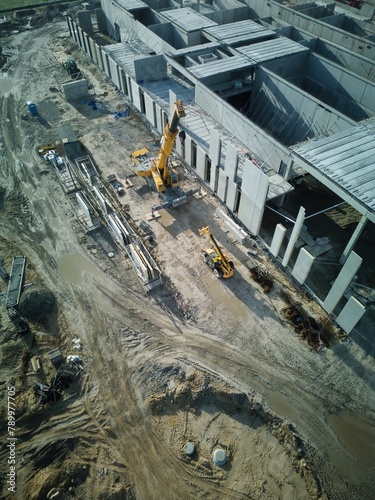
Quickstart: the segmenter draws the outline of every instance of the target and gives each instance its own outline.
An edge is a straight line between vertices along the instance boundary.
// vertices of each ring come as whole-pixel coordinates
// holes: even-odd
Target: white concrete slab
[[[236,147],[231,144],[228,144],[226,149],[225,168],[225,172],[227,176],[228,176],[230,181],[235,181],[237,173],[238,161],[238,152],[236,148]]]
[[[270,252],[276,257],[279,253],[281,246],[287,230],[286,229],[283,225],[279,223],[276,227],[275,230],[273,238],[271,243]]]
[[[296,243],[300,235],[302,227],[304,222],[305,214],[305,209],[301,206],[294,226],[292,232],[289,242],[282,261],[282,266],[286,267],[290,259]]]
[[[316,258],[303,248],[301,248],[292,272],[292,274],[297,281],[301,284],[304,283],[310,271],[312,265],[315,259]]]
[[[339,325],[345,332],[349,334],[364,314],[366,310],[365,306],[359,302],[356,298],[350,296],[350,298],[337,318],[336,321]]]
[[[348,258],[335,281],[323,303],[323,307],[329,314],[333,311],[355,275],[360,267],[362,262],[362,258],[358,256],[355,252],[351,252]]]
[[[209,157],[211,160],[212,164],[211,171],[218,165],[220,164],[220,137],[219,133],[215,129],[211,129],[210,132],[210,140]]]

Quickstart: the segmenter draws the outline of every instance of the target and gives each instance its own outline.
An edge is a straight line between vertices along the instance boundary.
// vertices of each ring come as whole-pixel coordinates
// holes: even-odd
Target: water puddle
[[[87,272],[93,275],[99,275],[101,272],[88,258],[81,254],[68,254],[57,259],[57,262],[59,269],[60,274],[65,281],[75,284],[82,284],[82,273]]]
[[[293,407],[289,404],[285,396],[279,392],[273,391],[269,391],[267,394],[267,401],[271,409],[278,415],[292,421],[295,419],[296,414]]]
[[[328,418],[328,423],[341,442],[348,450],[351,454],[361,461],[368,463],[375,463],[375,427],[370,425],[359,418],[346,414],[341,415],[333,415]]]
[[[14,85],[12,80],[7,78],[0,78],[0,92],[5,93],[10,92],[12,89]]]

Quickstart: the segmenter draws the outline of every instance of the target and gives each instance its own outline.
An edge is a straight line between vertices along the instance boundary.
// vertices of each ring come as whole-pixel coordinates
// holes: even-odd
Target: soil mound
[[[43,286],[39,285],[37,286],[33,286],[24,292],[22,295],[19,306],[20,313],[26,318],[32,321],[47,317],[52,313],[56,303],[56,298],[52,292]]]

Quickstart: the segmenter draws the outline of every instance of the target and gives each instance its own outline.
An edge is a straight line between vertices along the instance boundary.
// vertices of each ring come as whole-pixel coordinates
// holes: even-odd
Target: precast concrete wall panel
[[[116,62],[110,57],[108,55],[108,61],[110,69],[112,83],[113,82],[117,88],[118,89],[120,89],[120,83],[118,71],[118,66]]]
[[[79,205],[90,225],[92,225],[92,222],[90,212],[88,207],[83,199],[79,193],[76,193],[76,198]]]
[[[228,181],[228,177],[222,169],[219,169],[217,195],[221,201],[226,202],[226,189]]]
[[[323,307],[329,314],[332,313],[344,293],[355,275],[360,267],[362,262],[362,258],[358,256],[355,252],[351,252],[349,256],[330,290],[323,303]]]
[[[108,32],[108,25],[106,17],[103,10],[100,8],[101,9],[96,9],[95,12],[99,32],[106,33]]]
[[[132,95],[133,103],[140,112],[141,110],[141,105],[139,88],[138,84],[132,80],[131,79]]]
[[[249,230],[256,236],[259,232],[268,190],[269,180],[268,176],[261,171],[257,166],[247,159],[245,159],[241,191],[242,191],[238,213],[240,219]]]
[[[197,84],[196,86],[195,99],[196,103],[223,127],[226,127],[227,121],[227,116],[233,115],[230,120],[231,125],[235,120],[238,125],[237,135],[236,139],[244,144],[248,145],[249,150],[260,158],[268,158],[267,164],[277,172],[281,161],[288,164],[289,158],[289,151],[259,127],[248,120],[231,106],[215,95],[216,105],[212,107],[212,97],[207,89]],[[274,151],[270,157],[270,149]]]
[[[157,104],[155,104],[156,114],[156,127],[158,131],[162,134],[164,130],[163,117],[163,111],[161,107]]]
[[[339,325],[346,333],[350,333],[355,326],[364,314],[366,310],[365,306],[359,302],[356,298],[350,296],[350,298],[337,318],[336,321]]]
[[[287,266],[292,255],[296,243],[298,238],[301,231],[305,216],[305,209],[302,207],[300,207],[299,212],[288,243],[282,262],[282,264],[285,268]]]
[[[91,18],[91,12],[89,11],[80,11],[82,12],[78,12],[78,19],[80,27],[87,33],[89,34],[93,33],[93,28]]]
[[[192,141],[191,137],[187,134],[185,140],[185,160],[189,166],[190,164],[191,166],[191,157]],[[204,177],[204,175],[202,175],[202,180]]]
[[[196,172],[199,177],[203,180],[205,175],[206,155],[206,152],[198,145],[197,146],[197,157]]]
[[[96,48],[94,40],[90,38],[89,41],[90,51],[90,53],[92,60],[96,63],[94,64],[98,64],[98,60],[97,55]]]
[[[297,281],[302,285],[305,281],[310,271],[312,265],[315,259],[315,257],[309,253],[305,248],[301,248],[294,266],[292,272],[292,274]]]
[[[152,98],[146,93],[144,94],[146,118],[153,127],[156,127],[154,111],[154,106]]]
[[[281,224],[277,224],[271,244],[270,248],[270,252],[276,257],[278,256],[286,231],[286,228]]]
[[[236,210],[236,205],[238,197],[238,187],[237,183],[229,181],[228,184],[228,189],[227,193],[226,204],[229,210],[233,212]]]
[[[102,71],[104,71],[103,54],[103,53],[100,46],[97,44],[95,44],[96,51],[97,57],[97,63]]]
[[[220,137],[219,133],[215,129],[211,129],[210,132],[210,139],[209,158],[211,159],[212,165],[213,166],[219,165],[220,163]]]
[[[225,172],[228,177],[230,181],[235,181],[237,173],[238,161],[238,152],[236,147],[231,144],[228,144],[226,149],[225,166]]]

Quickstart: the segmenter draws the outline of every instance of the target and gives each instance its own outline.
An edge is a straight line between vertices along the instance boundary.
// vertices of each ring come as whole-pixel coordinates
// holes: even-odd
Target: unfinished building
[[[186,136],[185,141],[176,143],[176,152],[206,188],[216,195],[238,223],[251,235],[261,237],[271,254],[291,275],[295,281],[308,287],[328,312],[333,314],[344,330],[350,331],[364,315],[366,300],[348,289],[361,266],[366,265],[367,288],[375,285],[373,268],[359,246],[364,229],[374,236],[375,208],[375,170],[374,165],[375,135],[375,30],[370,21],[375,10],[366,3],[359,9],[332,2],[317,2],[288,4],[262,0],[195,2],[191,0],[101,0],[101,10],[80,12],[77,19],[66,17],[71,36],[117,87],[147,119],[152,127],[161,134],[176,99],[182,99],[188,111],[181,124]],[[337,236],[332,236],[332,228],[325,230],[323,218],[337,221],[335,210],[348,215]],[[314,279],[325,263],[326,284],[322,285]]]

